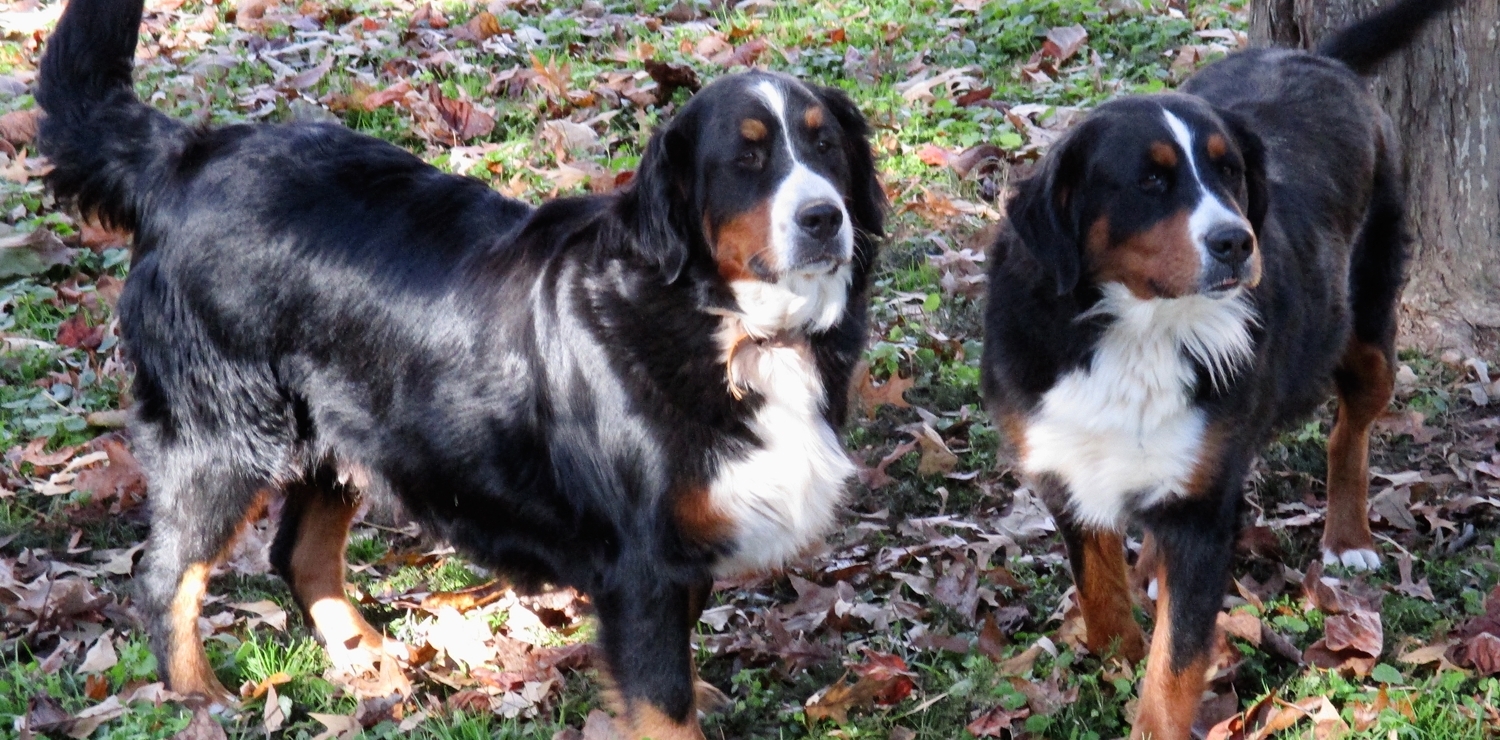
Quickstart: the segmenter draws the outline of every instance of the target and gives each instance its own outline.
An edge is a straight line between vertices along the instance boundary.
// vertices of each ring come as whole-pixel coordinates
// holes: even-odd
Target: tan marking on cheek
[[[824,118],[823,111],[821,107],[814,106],[807,109],[803,117],[805,125],[809,128],[818,128],[823,124]]]
[[[745,280],[762,280],[754,267],[753,260],[761,260],[763,269],[771,267],[767,256],[770,250],[770,201],[764,201],[752,209],[736,215],[718,227],[716,234],[708,217],[704,217],[705,233],[710,235],[713,253],[720,274],[726,281]]]
[[[1206,149],[1211,159],[1216,159],[1223,156],[1227,151],[1227,141],[1221,134],[1215,133],[1209,136],[1206,140]]]
[[[1152,162],[1160,166],[1168,168],[1175,168],[1178,163],[1178,157],[1175,149],[1170,143],[1158,141],[1154,142],[1150,145],[1149,154]]]
[[[1146,230],[1130,235],[1118,243],[1111,243],[1108,224],[1102,216],[1091,228],[1085,247],[1096,282],[1120,282],[1139,299],[1180,297],[1198,292],[1201,267],[1199,256],[1190,236],[1188,225],[1189,212],[1183,209]]]
[[[768,134],[768,130],[766,126],[762,121],[752,118],[743,119],[740,125],[740,132],[745,139],[752,141],[760,141],[766,138]]]
[[[714,504],[708,487],[699,486],[685,489],[678,496],[674,505],[674,515],[680,531],[687,540],[699,544],[715,544],[728,542],[733,537],[734,529],[733,522]]]

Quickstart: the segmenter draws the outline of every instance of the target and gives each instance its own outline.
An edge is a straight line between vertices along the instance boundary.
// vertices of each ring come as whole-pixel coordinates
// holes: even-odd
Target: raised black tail
[[[45,114],[39,130],[39,149],[55,166],[47,180],[59,197],[75,200],[81,211],[120,228],[134,230],[153,187],[182,149],[190,128],[140,102],[133,90],[131,77],[144,0],[71,0],[48,44],[41,65],[36,97]]]
[[[1340,30],[1319,44],[1316,54],[1339,60],[1361,75],[1368,75],[1384,59],[1408,46],[1431,19],[1445,12],[1457,4],[1457,0],[1399,0],[1375,14]]]

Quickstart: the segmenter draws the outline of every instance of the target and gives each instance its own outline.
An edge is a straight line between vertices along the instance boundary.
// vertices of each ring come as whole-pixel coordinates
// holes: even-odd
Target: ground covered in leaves
[[[701,672],[734,700],[705,726],[717,738],[1113,738],[1127,734],[1140,668],[1087,654],[1060,543],[1037,499],[1021,485],[977,394],[984,251],[1006,188],[1080,112],[1112,95],[1168,89],[1201,63],[1243,44],[1244,5],[1233,0],[1172,7],[1161,0],[895,0],[733,3],[497,0],[493,2],[151,0],[138,60],[139,93],[165,112],[204,123],[329,119],[406,146],[433,163],[529,201],[626,183],[649,133],[704,82],[751,64],[847,89],[871,119],[894,220],[879,270],[872,335],[846,443],[864,468],[840,527],[824,551],[768,576],[720,585],[697,638]],[[372,621],[414,648],[410,701],[359,699],[368,677],[336,675],[264,559],[276,502],[223,566],[203,614],[218,675],[244,697],[238,715],[195,716],[157,683],[156,666],[131,612],[131,577],[145,532],[145,490],[123,424],[130,370],[120,354],[113,308],[128,268],[128,237],[79,223],[43,193],[31,93],[40,46],[61,6],[26,0],[0,5],[0,479],[0,737],[240,737],[607,738],[598,712],[588,605],[569,591],[520,597],[393,515],[368,514],[349,544],[354,596]],[[1486,738],[1500,733],[1500,680],[1500,448],[1500,389],[1483,358],[1403,354],[1397,401],[1375,440],[1372,512],[1387,567],[1371,576],[1324,570],[1317,560],[1327,412],[1267,449],[1247,494],[1252,505],[1200,728],[1208,737]]]

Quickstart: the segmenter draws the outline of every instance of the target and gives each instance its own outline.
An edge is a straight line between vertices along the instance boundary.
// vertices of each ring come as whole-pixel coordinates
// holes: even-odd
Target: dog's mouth
[[[850,263],[850,259],[842,257],[837,257],[830,255],[824,255],[806,261],[800,262],[792,267],[789,271],[814,276],[832,274]]]

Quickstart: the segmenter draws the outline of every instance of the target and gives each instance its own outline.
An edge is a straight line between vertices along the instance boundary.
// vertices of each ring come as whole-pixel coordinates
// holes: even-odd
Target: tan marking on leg
[[[1165,567],[1157,571],[1159,594],[1154,632],[1139,701],[1139,711],[1130,735],[1131,740],[1190,740],[1206,683],[1209,655],[1207,651],[1193,660],[1180,672],[1173,671],[1171,649],[1173,627],[1170,615],[1170,592]]]
[[[672,719],[655,707],[647,703],[637,703],[628,714],[625,737],[631,740],[704,740],[704,735],[696,717],[696,710],[690,711],[688,719],[682,723]]]
[[[189,696],[198,695],[212,703],[227,707],[234,705],[233,695],[222,685],[210,666],[198,625],[198,620],[212,567],[212,562],[192,563],[183,573],[170,606],[170,640],[168,651],[167,681],[173,691]]]
[[[1139,585],[1143,590],[1147,588],[1151,580],[1157,577],[1160,566],[1160,549],[1154,536],[1148,531],[1143,536],[1141,549],[1132,576],[1135,584]]]
[[[359,503],[328,495],[313,495],[300,517],[296,543],[290,561],[293,587],[299,600],[306,608],[334,663],[342,667],[373,667],[374,660],[385,648],[385,641],[348,600],[344,578],[346,566],[345,551],[348,532]]]
[[[740,128],[741,135],[746,139],[750,141],[761,141],[767,136],[768,130],[766,126],[762,121],[752,118],[746,118],[741,121]]]
[[[1367,503],[1369,474],[1368,459],[1369,437],[1373,423],[1388,406],[1394,387],[1394,374],[1384,350],[1377,345],[1351,340],[1339,370],[1353,376],[1353,388],[1341,388],[1337,416],[1328,444],[1328,509],[1323,540],[1323,548],[1338,553],[1359,549],[1373,549],[1374,542],[1369,525]]]
[[[1077,585],[1086,628],[1085,642],[1091,652],[1102,657],[1114,651],[1132,662],[1139,662],[1146,654],[1144,634],[1133,615],[1122,536],[1108,531],[1084,530],[1083,535],[1083,551],[1084,557],[1082,582]]]

